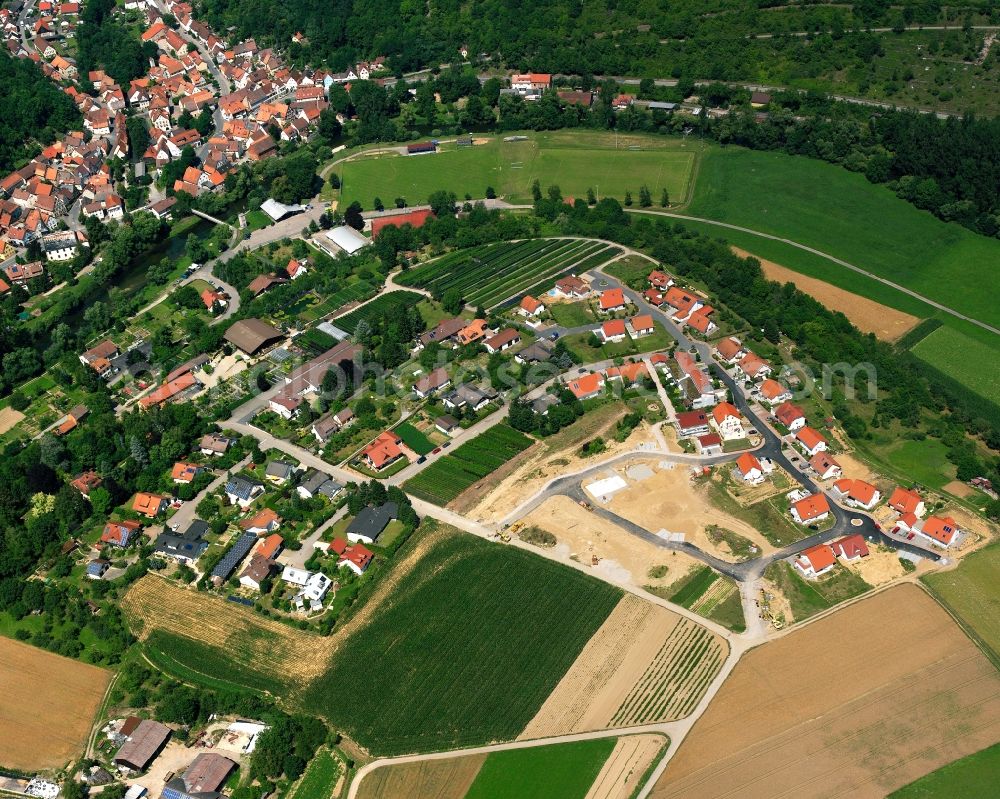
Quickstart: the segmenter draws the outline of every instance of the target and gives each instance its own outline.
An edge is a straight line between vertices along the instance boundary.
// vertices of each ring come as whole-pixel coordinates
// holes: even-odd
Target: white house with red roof
[[[918,518],[922,517],[925,512],[925,506],[924,502],[918,493],[912,489],[906,489],[902,487],[897,487],[889,499],[888,506],[901,515],[912,514]]]
[[[915,532],[918,537],[936,547],[947,548],[954,544],[961,531],[954,519],[947,516],[930,516],[926,519],[917,520],[911,529]]]
[[[521,301],[519,308],[521,315],[527,317],[533,317],[542,314],[546,309],[544,303],[535,298],[530,295],[526,295]]]
[[[711,419],[711,425],[724,440],[732,440],[744,438],[746,434],[742,424],[740,412],[735,406],[728,402],[721,402],[712,410]]]
[[[842,502],[849,506],[870,510],[882,499],[879,491],[874,485],[859,479],[845,479],[837,480],[833,487],[833,491]]]
[[[604,322],[599,330],[599,334],[605,343],[617,343],[626,340],[628,337],[625,321],[620,319],[616,320],[611,320]]]
[[[792,394],[790,390],[775,380],[767,377],[761,384],[759,390],[762,399],[770,406],[774,406],[792,399]]]
[[[601,373],[594,372],[582,376],[567,383],[567,387],[577,399],[582,400],[588,399],[596,396],[601,393],[604,387],[604,379]]]
[[[793,566],[806,578],[814,579],[832,570],[837,562],[832,548],[826,544],[819,544],[803,551],[793,562]]]
[[[727,364],[732,364],[745,353],[745,351],[740,341],[734,337],[730,337],[720,340],[715,346],[715,350],[717,355],[720,360]]]
[[[759,460],[751,453],[742,453],[736,462],[736,468],[742,480],[746,483],[752,485],[758,485],[764,482],[765,477],[763,467]]]
[[[648,281],[651,287],[659,292],[663,292],[674,285],[674,280],[670,275],[660,270],[652,270],[648,276]]]
[[[633,338],[640,338],[655,333],[655,325],[652,315],[648,314],[642,314],[634,317],[627,321],[626,325],[629,335]]]
[[[305,275],[308,271],[306,263],[293,258],[288,263],[286,267],[286,271],[290,279],[294,280]]]
[[[841,477],[842,473],[842,468],[838,462],[828,453],[824,451],[818,453],[810,459],[809,463],[810,467],[814,470],[820,480],[836,479]]]
[[[360,577],[370,565],[375,555],[361,543],[348,544],[344,539],[336,538],[330,545],[328,552],[334,552],[338,557],[338,568],[348,567]]]
[[[807,455],[811,457],[822,451],[827,450],[827,442],[825,438],[814,429],[808,426],[804,426],[795,432],[795,439],[799,446]]]
[[[770,365],[754,353],[750,352],[743,356],[738,362],[736,368],[738,373],[742,374],[748,379],[755,382],[769,376],[773,371]]]
[[[506,328],[495,335],[489,338],[483,343],[488,353],[492,354],[503,351],[517,344],[521,341],[518,331],[512,328]]]
[[[723,447],[721,437],[714,433],[706,433],[696,438],[699,453],[703,455],[717,455],[723,453]]]
[[[624,310],[626,306],[626,301],[624,295],[623,290],[618,288],[604,290],[600,295],[599,300],[599,310],[603,313],[613,313],[619,311]]]
[[[810,524],[825,520],[830,515],[830,507],[827,498],[821,494],[812,494],[793,503],[790,509],[791,516],[798,524]]]
[[[834,542],[831,547],[835,556],[843,560],[851,562],[859,560],[869,555],[869,551],[866,543],[863,537],[859,534],[854,534],[845,537]]]
[[[269,401],[269,409],[288,421],[294,416],[302,402],[301,399],[281,393],[273,397]]]
[[[806,417],[802,408],[790,402],[787,401],[782,403],[772,411],[774,418],[792,432],[794,432],[802,428],[806,425]]]

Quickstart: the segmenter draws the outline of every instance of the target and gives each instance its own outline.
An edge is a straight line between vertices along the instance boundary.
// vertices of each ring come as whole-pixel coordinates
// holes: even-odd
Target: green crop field
[[[965,557],[957,569],[928,575],[921,578],[934,594],[958,619],[967,632],[992,654],[992,658],[1000,667],[1000,604],[997,600],[997,586],[1000,582],[1000,544],[995,543]]]
[[[982,797],[995,796],[1000,779],[1000,743],[965,757],[938,769],[889,795],[888,799],[953,799],[957,797]]]
[[[392,291],[378,297],[365,305],[343,316],[330,321],[334,326],[352,335],[361,319],[373,316],[395,308],[403,308],[417,305],[425,298],[416,292],[402,291]]]
[[[1000,405],[1000,337],[993,347],[970,338],[949,327],[941,327],[917,343],[911,351],[922,360],[935,367],[993,403]]]
[[[419,455],[424,455],[430,452],[435,448],[435,444],[428,439],[425,435],[411,424],[404,422],[396,427],[395,431],[409,448],[415,451]]]
[[[371,619],[338,645],[329,669],[306,690],[302,704],[319,712],[376,756],[462,747],[513,739],[521,732],[622,596],[618,589],[533,554],[462,534],[452,534],[434,543]]]
[[[665,187],[673,200],[686,197],[700,144],[686,140],[585,131],[528,133],[526,141],[504,142],[502,136],[491,136],[487,144],[460,149],[445,143],[437,154],[408,156],[383,151],[343,163],[338,169],[342,179],[342,205],[358,200],[366,210],[373,208],[375,196],[386,202],[401,196],[411,204],[424,203],[432,192],[446,189],[461,198],[467,194],[475,198],[484,198],[487,186],[507,201],[531,203],[531,184],[537,179],[543,188],[558,184],[564,197],[585,198],[588,187],[600,195],[623,199],[627,190],[637,199],[640,186],[647,185],[656,203]]]
[[[955,224],[946,223],[896,197],[887,188],[870,184],[863,176],[817,160],[770,152],[758,152],[734,148],[711,148],[702,156],[692,200],[687,210],[690,214],[744,226],[817,248],[994,326],[1000,325],[1000,306],[982,287],[991,281],[990,265],[1000,260],[1000,241],[979,236]],[[863,293],[871,281],[843,268],[845,288],[857,284],[854,290]],[[728,239],[730,230],[715,228],[714,234]]]
[[[424,500],[443,506],[455,498],[471,485],[494,471],[532,444],[533,440],[505,424],[498,424],[458,447],[448,455],[438,459],[403,485],[404,490]]]
[[[621,249],[582,239],[536,239],[513,243],[504,243],[457,251],[411,271],[400,277],[400,284],[424,288],[439,296],[449,289],[459,289],[467,304],[491,308],[527,293],[539,293],[551,289],[556,279],[568,271],[581,272],[603,263],[619,254]]]
[[[333,794],[333,790],[341,771],[341,761],[327,749],[321,749],[310,763],[290,799],[329,799]]]
[[[512,796],[521,799],[583,799],[614,748],[617,738],[598,739],[489,753],[464,799],[507,799]]]
[[[672,596],[670,601],[689,609],[696,601],[702,597],[705,593],[720,576],[708,566],[703,566],[693,571],[689,576]]]

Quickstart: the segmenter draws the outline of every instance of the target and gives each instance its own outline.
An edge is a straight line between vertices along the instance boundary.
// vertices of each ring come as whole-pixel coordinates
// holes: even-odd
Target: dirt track
[[[679,750],[650,795],[656,799],[698,799],[702,797],[738,796],[742,799],[806,799],[823,796],[880,797],[943,765],[1000,740],[1000,674],[936,603],[916,585],[904,583],[746,654]]]
[[[832,310],[840,311],[857,327],[864,332],[871,332],[883,340],[894,341],[918,323],[920,319],[832,285],[821,280],[804,275],[736,247],[732,247],[733,252],[742,257],[753,257],[759,259],[766,278],[784,283],[790,282]]]
[[[26,771],[61,767],[80,754],[111,676],[107,670],[63,657],[7,638],[0,638],[0,745],[0,763],[5,766]]]

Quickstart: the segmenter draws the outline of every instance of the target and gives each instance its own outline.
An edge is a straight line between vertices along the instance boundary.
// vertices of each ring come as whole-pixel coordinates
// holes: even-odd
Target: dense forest
[[[31,157],[40,144],[48,144],[69,128],[80,126],[80,115],[71,98],[45,76],[35,63],[27,59],[16,59],[3,53],[0,57],[0,105],[3,109],[0,119],[0,173],[5,174]]]
[[[78,48],[78,68],[81,76],[86,76],[90,70],[102,69],[120,85],[127,86],[129,81],[145,74],[148,65],[147,58],[157,58],[159,48],[152,42],[143,44],[136,33],[111,15],[115,5],[114,0],[88,0],[83,8],[77,36]],[[90,89],[89,83],[85,82],[84,87]]]

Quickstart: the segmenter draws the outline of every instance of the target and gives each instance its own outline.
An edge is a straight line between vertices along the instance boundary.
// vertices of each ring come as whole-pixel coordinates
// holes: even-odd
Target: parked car
[[[436,447],[432,452],[432,454],[437,454],[441,452],[441,447]]]
[[[426,456],[421,456],[417,459],[417,463],[420,464],[426,462]]]

